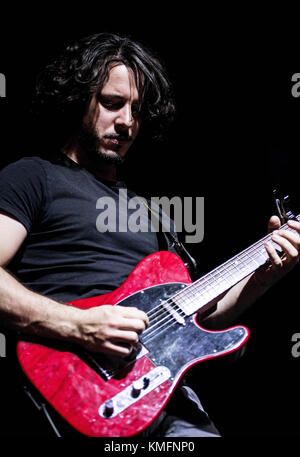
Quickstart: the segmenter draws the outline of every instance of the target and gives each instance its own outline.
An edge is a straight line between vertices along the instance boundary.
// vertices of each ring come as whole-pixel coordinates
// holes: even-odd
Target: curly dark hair
[[[111,64],[120,62],[130,68],[134,73],[139,94],[140,114],[142,121],[142,130],[156,139],[162,138],[164,130],[174,118],[175,110],[171,87],[162,64],[155,55],[144,46],[128,37],[106,32],[92,35],[81,39],[66,48],[58,58],[50,64],[39,74],[33,99],[33,112],[36,118],[42,123],[49,122],[56,141],[61,147],[69,137],[77,132],[92,96],[101,90],[108,78]]]

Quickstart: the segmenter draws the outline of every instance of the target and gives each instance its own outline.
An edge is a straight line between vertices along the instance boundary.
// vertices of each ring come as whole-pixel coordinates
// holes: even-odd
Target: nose
[[[120,126],[122,126],[126,128],[129,128],[133,126],[134,118],[133,118],[131,106],[128,104],[126,104],[119,110],[118,115],[116,120],[116,124]]]

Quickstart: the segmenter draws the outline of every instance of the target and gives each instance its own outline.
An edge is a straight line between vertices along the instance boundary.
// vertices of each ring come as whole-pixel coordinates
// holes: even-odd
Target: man
[[[43,120],[48,130],[47,142],[54,133],[57,142],[57,149],[50,160],[38,158],[26,158],[8,166],[0,174],[0,309],[5,325],[26,334],[75,343],[89,350],[125,358],[130,354],[148,323],[148,316],[138,309],[106,305],[85,310],[62,304],[77,298],[91,297],[112,290],[123,282],[136,264],[148,254],[160,250],[156,234],[150,231],[141,233],[117,232],[100,233],[96,227],[96,203],[99,198],[109,195],[117,201],[117,191],[125,186],[118,178],[118,167],[141,130],[146,135],[153,125],[152,133],[158,136],[175,111],[169,84],[161,64],[147,49],[129,39],[112,34],[98,34],[81,40],[69,48],[52,64],[48,66],[38,81],[35,102],[42,120],[51,118],[51,124]],[[289,224],[294,231],[281,230],[273,233],[273,240],[283,249],[283,256],[279,255],[271,244],[265,244],[270,260],[269,265],[248,277],[230,290],[218,303],[217,310],[204,321],[205,327],[218,328],[233,320],[299,261],[300,223],[291,220]],[[217,436],[218,433],[205,414],[198,399],[189,388],[185,387],[182,392],[184,397],[197,411],[194,419],[164,413],[146,433],[156,436]],[[270,231],[279,227],[279,221],[274,215],[269,224]]]

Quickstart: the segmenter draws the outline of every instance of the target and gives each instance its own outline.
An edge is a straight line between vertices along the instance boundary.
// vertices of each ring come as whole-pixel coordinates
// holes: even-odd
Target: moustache
[[[133,140],[132,136],[125,134],[119,134],[117,135],[105,135],[104,138],[109,139],[121,141],[131,142]]]

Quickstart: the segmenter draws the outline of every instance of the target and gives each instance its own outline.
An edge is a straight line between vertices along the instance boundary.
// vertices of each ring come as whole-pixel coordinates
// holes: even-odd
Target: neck
[[[80,145],[76,139],[66,144],[62,149],[62,152],[68,156],[72,160],[89,171],[91,173],[100,179],[104,179],[108,181],[117,181],[117,169],[116,164],[111,163],[107,163],[103,160],[96,161],[90,158],[84,150]]]
[[[190,315],[197,311],[204,312],[214,304],[214,300],[221,296],[222,294],[247,276],[251,274],[269,261],[269,257],[265,248],[265,242],[268,241],[278,252],[282,253],[282,248],[273,241],[272,240],[272,232],[229,260],[205,275],[176,294],[172,298],[186,315]],[[296,232],[286,224],[280,227],[291,232]],[[296,215],[296,219],[300,222],[300,215]]]

